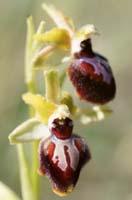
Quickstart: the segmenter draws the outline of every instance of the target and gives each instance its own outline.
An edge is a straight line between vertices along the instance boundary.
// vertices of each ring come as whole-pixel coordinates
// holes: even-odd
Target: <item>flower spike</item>
[[[98,33],[94,25],[88,24],[76,30],[71,19],[66,16],[52,5],[42,4],[43,8],[55,23],[57,27],[47,31],[45,29],[45,21],[40,22],[37,31],[35,27],[33,19],[31,16],[27,19],[27,36],[25,60],[25,80],[29,92],[28,92],[22,96],[24,102],[31,107],[30,118],[14,129],[9,136],[9,140],[11,144],[17,144],[20,167],[23,199],[38,199],[38,177],[36,173],[38,166],[38,156],[39,158],[39,166],[38,173],[48,177],[54,193],[60,196],[65,196],[73,190],[77,183],[81,170],[84,166],[91,159],[91,155],[89,148],[84,139],[73,132],[73,118],[76,122],[80,122],[84,125],[102,120],[113,111],[107,107],[102,105],[107,103],[114,98],[116,91],[116,86],[114,76],[108,61],[106,58],[92,50],[91,36]],[[66,75],[68,75],[72,83],[79,98],[88,102],[94,103],[95,105],[89,108],[83,108],[76,106],[71,94],[62,90],[62,86],[64,82]],[[43,73],[45,81],[45,97],[40,94],[36,94],[37,90],[35,78],[35,74],[37,70],[43,70]],[[18,144],[19,143],[25,143],[26,142],[33,142],[32,161],[31,163],[32,167],[30,171],[30,166],[26,157],[26,152],[23,144]],[[56,68],[61,64],[71,61],[67,68],[64,67],[63,71]]]

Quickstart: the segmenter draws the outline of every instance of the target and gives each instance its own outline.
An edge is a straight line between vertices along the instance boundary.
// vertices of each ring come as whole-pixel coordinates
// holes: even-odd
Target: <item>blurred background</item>
[[[74,192],[69,196],[62,199],[80,200],[81,197],[84,200],[132,200],[132,113],[132,97],[131,93],[132,81],[132,10],[132,0],[76,0],[69,0],[65,1],[57,0],[44,1],[48,3],[52,3],[57,7],[63,10],[65,14],[72,17],[77,27],[90,23],[94,24],[102,35],[93,38],[93,46],[95,50],[108,58],[111,64],[116,79],[117,87],[117,94],[115,100],[110,105],[113,110],[113,115],[102,122],[83,127],[79,127],[78,133],[80,131],[87,141],[91,150],[92,155],[92,159],[81,172],[80,179]],[[51,25],[51,21],[46,15],[41,8],[42,0],[10,0],[0,1],[0,95],[0,180],[9,186],[20,195],[18,164],[15,146],[10,146],[8,140],[9,133],[20,123],[27,119],[27,109],[21,98],[21,94],[26,91],[26,87],[24,83],[24,54],[26,31],[26,18],[32,13],[36,26],[42,19],[48,22],[47,28]],[[47,179],[42,177],[41,192],[41,199],[56,200],[60,198],[53,194],[51,190],[50,185]],[[69,89],[70,85],[67,80],[64,86]]]

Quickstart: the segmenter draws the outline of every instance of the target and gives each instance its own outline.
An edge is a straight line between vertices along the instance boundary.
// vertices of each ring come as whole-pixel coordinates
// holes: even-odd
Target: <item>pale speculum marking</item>
[[[75,145],[74,140],[72,138],[65,140],[61,140],[54,137],[53,136],[52,141],[55,145],[55,147],[53,155],[52,160],[54,163],[59,162],[57,163],[59,168],[63,171],[65,171],[69,164],[70,164],[70,167],[75,171],[77,167],[79,160],[79,152],[76,146]],[[67,148],[67,152],[69,156],[70,160],[70,162],[71,163],[67,163],[66,155],[64,149],[65,145]]]
[[[92,65],[95,73],[95,74],[100,75],[102,75],[102,77],[104,81],[105,82],[109,84],[111,83],[112,75],[112,73],[109,65],[108,62],[102,59],[101,60],[99,56],[95,56],[94,58],[90,58],[84,57],[80,59],[79,58],[80,63],[86,62],[87,63],[91,65],[91,67]]]

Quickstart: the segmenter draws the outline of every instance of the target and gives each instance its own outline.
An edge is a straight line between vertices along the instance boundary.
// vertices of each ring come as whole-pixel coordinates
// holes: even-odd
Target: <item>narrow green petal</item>
[[[20,200],[20,199],[8,186],[1,182],[0,183],[0,199],[3,200]]]
[[[28,85],[31,81],[32,83],[33,77],[34,79],[34,74],[32,68],[32,66],[30,62],[31,62],[32,52],[33,54],[32,50],[33,44],[33,36],[35,33],[35,29],[34,22],[32,16],[30,16],[27,20],[27,29],[26,44],[25,59],[25,80]]]
[[[33,35],[35,34],[35,28],[33,18],[34,17],[30,16],[27,18],[27,49],[30,49],[31,51],[33,39]]]
[[[42,138],[46,137],[50,135],[48,128],[45,124],[43,124],[36,119],[35,118],[31,118],[20,125],[14,130],[13,131],[9,136],[9,140],[11,144],[27,142],[30,142],[36,140],[40,140]]]
[[[43,21],[41,21],[39,25],[35,35],[37,36],[38,35],[44,33],[45,26],[45,22]],[[35,51],[41,48],[42,46],[42,44],[39,44],[41,43],[35,40],[33,42],[33,50]],[[33,38],[34,40],[34,35]]]

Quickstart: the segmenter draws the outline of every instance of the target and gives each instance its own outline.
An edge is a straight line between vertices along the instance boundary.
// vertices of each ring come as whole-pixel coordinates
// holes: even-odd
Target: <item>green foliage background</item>
[[[132,150],[132,110],[131,112],[132,102],[131,88],[132,86],[132,22],[132,0],[124,0],[68,0],[64,1],[58,0],[47,0],[46,3],[52,3],[57,7],[61,9],[68,15],[72,17],[77,27],[81,26],[88,23],[93,23],[98,29],[102,36],[93,38],[93,45],[94,49],[107,57],[112,65],[117,84],[117,94],[116,99],[110,104],[114,111],[113,115],[102,122],[84,127],[78,127],[77,132],[82,134],[86,138],[92,153],[92,160],[84,169],[81,174],[80,179],[74,192],[68,197],[63,199],[81,200],[79,198],[95,200],[132,200],[132,158],[131,154]],[[24,84],[24,49],[26,33],[26,18],[31,14],[33,15],[36,25],[43,19],[47,22],[47,28],[51,26],[51,21],[41,9],[42,0],[5,0],[0,2],[0,179],[18,193],[20,193],[18,167],[15,146],[10,146],[8,140],[8,135],[16,126],[27,118],[27,114],[26,107],[21,99],[21,94],[27,90]],[[41,199],[61,199],[52,193],[48,180],[42,177]],[[65,87],[69,88],[70,84],[66,81]]]

